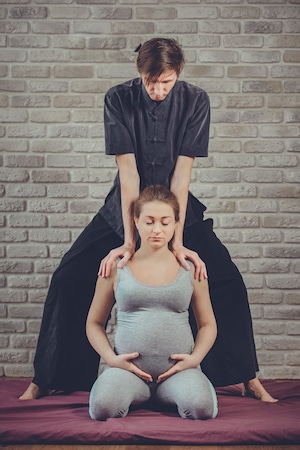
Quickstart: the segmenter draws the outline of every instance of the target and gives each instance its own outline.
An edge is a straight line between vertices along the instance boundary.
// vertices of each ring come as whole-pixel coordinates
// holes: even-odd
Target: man
[[[184,65],[184,56],[178,43],[174,39],[154,38],[144,43],[138,52],[137,67],[140,77],[112,88],[106,94],[104,114],[106,154],[115,155],[118,168],[118,174],[102,208],[65,256],[53,276],[46,302],[34,364],[36,377],[20,399],[32,399],[48,393],[50,389],[69,391],[81,389],[89,390],[97,375],[99,357],[90,346],[85,335],[85,320],[93,296],[99,263],[102,259],[99,275],[105,277],[109,275],[113,263],[118,257],[122,257],[119,267],[126,264],[136,249],[136,237],[130,210],[131,203],[147,185],[160,184],[170,188],[179,200],[180,216],[172,244],[172,251],[185,269],[190,270],[186,259],[190,259],[196,267],[195,276],[200,279],[207,278],[208,272],[211,298],[218,326],[218,337],[213,347],[202,363],[202,369],[215,386],[244,383],[244,394],[269,402],[276,401],[265,390],[256,376],[258,369],[247,292],[241,276],[225,248],[214,234],[211,219],[203,221],[203,214],[206,208],[189,191],[189,187],[194,158],[207,156],[208,150],[210,115],[209,99],[206,91],[178,79]],[[191,323],[195,331],[196,325],[191,314]]]

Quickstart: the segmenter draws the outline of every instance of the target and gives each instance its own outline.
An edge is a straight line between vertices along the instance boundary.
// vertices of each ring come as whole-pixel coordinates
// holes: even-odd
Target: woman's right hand
[[[105,278],[109,277],[114,263],[119,257],[123,257],[116,267],[122,268],[130,259],[134,253],[135,250],[136,249],[125,245],[119,247],[111,250],[105,258],[101,262],[100,267],[98,272],[98,276]]]
[[[132,361],[134,359],[138,357],[140,353],[134,352],[136,353],[125,354],[115,355],[115,357],[107,363],[111,367],[117,367],[128,371],[133,373],[139,377],[147,382],[152,382],[153,380],[151,375],[143,371],[136,366]]]

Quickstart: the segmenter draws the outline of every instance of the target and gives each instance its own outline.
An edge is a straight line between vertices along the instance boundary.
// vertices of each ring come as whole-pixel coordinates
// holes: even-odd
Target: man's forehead
[[[175,70],[169,70],[163,72],[157,77],[151,77],[146,75],[145,78],[146,78],[148,82],[162,82],[170,80],[174,80],[174,78],[177,78],[177,74],[176,74]]]

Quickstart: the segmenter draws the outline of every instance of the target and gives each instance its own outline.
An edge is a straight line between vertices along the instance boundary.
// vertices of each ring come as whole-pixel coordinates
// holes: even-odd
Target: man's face
[[[156,101],[160,101],[164,100],[175,84],[177,80],[178,76],[174,70],[169,70],[171,71],[166,71],[161,74],[157,79],[153,80],[148,80],[146,75],[141,74],[142,81],[145,88],[148,94],[152,100]]]

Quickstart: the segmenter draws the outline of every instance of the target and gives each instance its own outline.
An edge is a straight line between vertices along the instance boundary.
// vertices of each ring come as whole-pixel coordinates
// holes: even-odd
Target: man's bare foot
[[[43,390],[37,385],[35,383],[31,382],[26,390],[19,398],[21,400],[30,400],[37,399],[43,396],[47,395],[47,392]]]
[[[262,385],[259,379],[257,377],[253,379],[246,382],[244,382],[242,390],[242,395],[251,397],[261,401],[268,402],[276,402],[279,400],[274,398],[266,391],[266,390]]]

